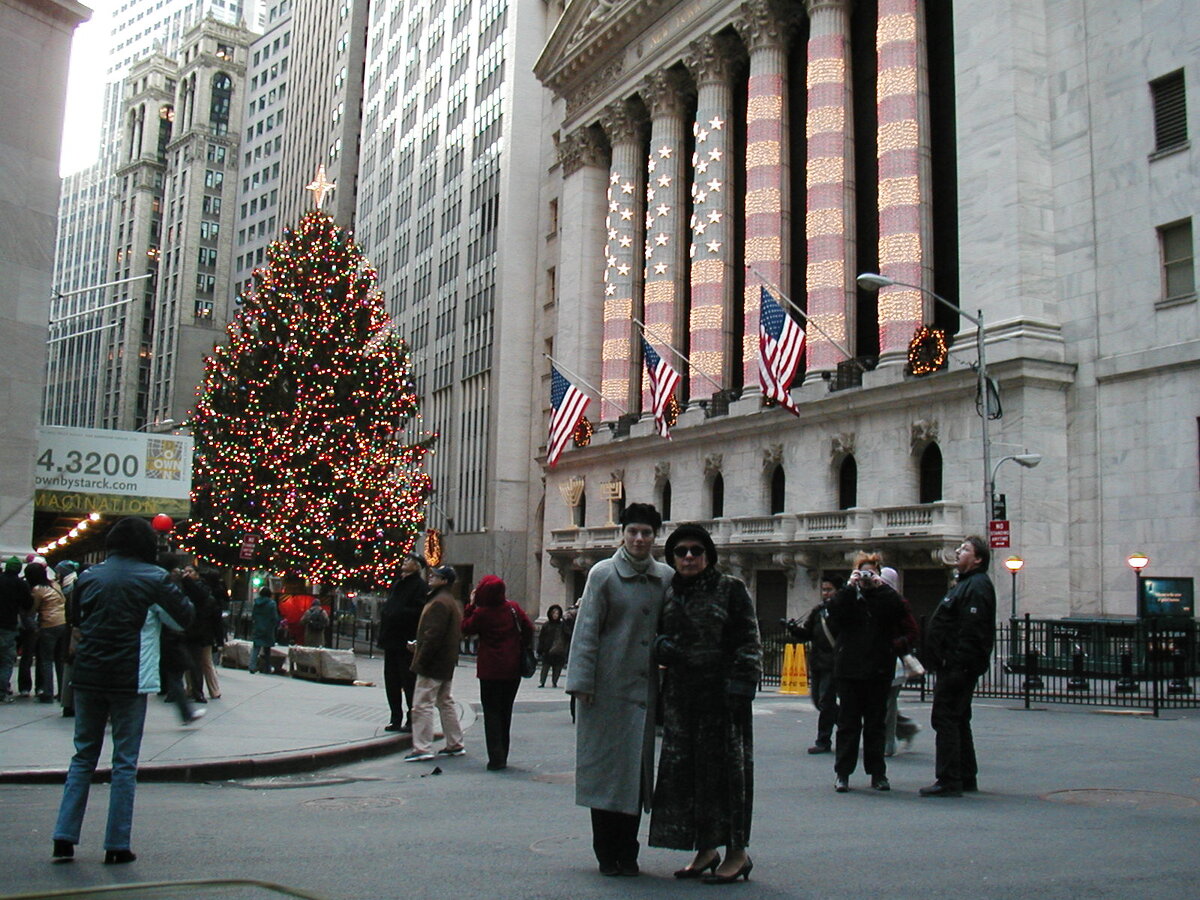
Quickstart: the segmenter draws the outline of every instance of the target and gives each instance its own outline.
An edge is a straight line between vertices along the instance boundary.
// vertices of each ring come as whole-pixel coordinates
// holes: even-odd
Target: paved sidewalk
[[[155,696],[150,697],[139,768],[140,781],[199,781],[306,771],[410,749],[410,735],[385,732],[390,716],[382,681],[382,658],[359,657],[357,685],[322,684],[286,676],[251,674],[244,670],[220,668],[222,697],[205,704],[206,716],[193,725],[181,726],[176,709]],[[10,704],[0,704],[0,783],[62,783],[73,751],[73,719],[62,717],[61,706],[20,698]],[[474,722],[480,700],[473,658],[462,662],[453,682],[464,729]],[[523,690],[522,699],[563,700],[562,692]],[[107,745],[98,772],[108,773]]]

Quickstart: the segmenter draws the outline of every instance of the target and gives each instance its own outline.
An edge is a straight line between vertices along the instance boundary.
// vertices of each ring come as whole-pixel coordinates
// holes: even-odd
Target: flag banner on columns
[[[805,344],[805,332],[793,318],[789,316],[765,287],[761,287],[759,351],[759,378],[764,397],[774,399],[781,407],[796,415],[800,415],[789,393]]]
[[[551,366],[551,398],[552,410],[550,418],[547,448],[547,464],[553,468],[583,415],[591,399],[558,372],[557,367]]]

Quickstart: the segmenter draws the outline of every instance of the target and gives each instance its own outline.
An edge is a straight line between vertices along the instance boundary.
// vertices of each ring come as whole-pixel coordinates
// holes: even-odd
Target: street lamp
[[[1017,616],[1017,576],[1024,564],[1024,560],[1018,556],[1014,555],[1007,558],[1004,563],[1005,567],[1010,571],[1012,578],[1012,605],[1011,618],[1015,620]]]
[[[166,432],[176,425],[174,418],[167,418],[160,421],[156,421],[148,422],[136,429],[137,432],[146,431],[153,433]]]
[[[1144,568],[1148,566],[1150,560],[1148,556],[1141,552],[1133,552],[1127,559],[1127,564],[1135,571],[1135,604],[1140,604],[1140,595],[1141,573]]]
[[[986,370],[983,311],[978,309],[977,315],[973,316],[940,295],[921,286],[898,281],[877,273],[863,273],[857,276],[857,284],[865,290],[876,291],[889,286],[905,287],[922,292],[965,318],[976,326],[976,331],[978,391],[982,408],[982,426],[984,514],[986,522],[991,519],[992,508],[990,445],[988,427],[990,408],[990,396]]]
[[[989,480],[989,515],[994,515],[992,511],[995,503],[995,486],[996,474],[1000,466],[1006,461],[1010,460],[1025,468],[1034,468],[1043,460],[1041,454],[1035,453],[1023,453],[1001,457],[992,467]]]

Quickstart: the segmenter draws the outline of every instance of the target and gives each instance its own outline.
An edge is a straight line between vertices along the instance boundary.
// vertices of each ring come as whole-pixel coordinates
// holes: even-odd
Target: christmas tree
[[[208,356],[191,421],[196,449],[191,517],[182,530],[179,543],[202,558],[230,565],[249,565],[319,583],[382,584],[390,579],[419,532],[431,486],[421,464],[431,439],[402,444],[402,433],[418,414],[418,400],[410,374],[410,356],[405,343],[393,334],[379,293],[375,288],[376,274],[348,234],[320,209],[306,213],[296,228],[268,248],[268,266],[255,272],[254,287],[241,296],[242,307],[227,329],[227,339]],[[247,536],[255,536],[253,560],[239,558]]]

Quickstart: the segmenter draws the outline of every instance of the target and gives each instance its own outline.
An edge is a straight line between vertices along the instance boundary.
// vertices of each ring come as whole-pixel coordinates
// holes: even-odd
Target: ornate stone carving
[[[831,456],[835,459],[848,455],[852,455],[855,451],[855,433],[839,433],[834,435],[831,440]]]
[[[600,116],[600,123],[611,144],[626,143],[639,143],[643,138],[645,120],[635,111],[627,100],[619,100],[606,106]]]
[[[730,82],[737,51],[736,46],[727,35],[705,35],[690,45],[683,61],[697,84]]]
[[[912,424],[911,428],[910,451],[914,452],[930,443],[937,442],[939,435],[939,425],[937,420],[928,420],[922,419]]]
[[[670,478],[671,468],[671,463],[668,461],[660,461],[655,464],[654,479],[656,485],[660,484]]]
[[[793,25],[796,8],[773,0],[749,0],[741,6],[741,16],[732,23],[748,50],[752,51],[764,47],[785,45],[787,36]]]
[[[783,459],[783,444],[773,444],[763,449],[763,467],[764,471],[769,472],[782,463]]]
[[[655,71],[646,77],[638,90],[654,118],[666,116],[681,116],[688,91],[688,84],[682,72],[672,69]]]
[[[560,140],[558,147],[558,154],[564,177],[568,177],[587,165],[603,168],[608,168],[608,155],[601,138],[592,127],[582,127],[570,133]]]
[[[707,479],[721,473],[723,461],[723,454],[715,453],[706,456],[704,460],[704,474]]]
[[[624,61],[622,57],[618,57],[605,65],[570,94],[566,95],[567,111],[567,117],[571,118],[615,84],[624,71]]]

